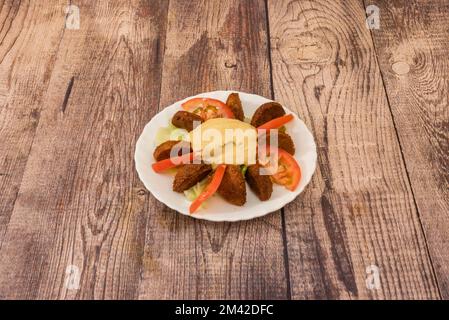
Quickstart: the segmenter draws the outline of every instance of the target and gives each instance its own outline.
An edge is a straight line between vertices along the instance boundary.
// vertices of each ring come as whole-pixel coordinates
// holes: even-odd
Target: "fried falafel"
[[[176,112],[172,119],[172,124],[177,127],[180,128],[184,129],[190,132],[194,129],[194,122],[201,123],[203,122],[202,118],[199,116],[193,113],[181,110],[181,111]]]
[[[222,181],[217,191],[225,200],[232,204],[239,206],[243,206],[246,201],[246,186],[244,177],[242,173],[239,165],[227,165]]]
[[[295,146],[291,136],[286,133],[278,131],[277,136],[278,134],[278,143],[277,147],[286,151],[292,155],[296,154],[295,153]],[[265,134],[261,135],[258,139],[262,139],[265,137],[266,141],[266,145],[270,145],[270,135],[271,131],[270,131]]]
[[[267,122],[279,117],[283,116],[286,114],[284,109],[279,103],[275,102],[270,102],[263,104],[257,109],[252,117],[251,121],[251,125],[257,128],[258,127],[266,123]]]
[[[260,164],[249,165],[246,172],[246,179],[251,189],[258,197],[262,201],[268,200],[271,196],[273,189],[273,183],[268,175],[260,175]]]
[[[170,140],[161,144],[157,147],[153,153],[153,156],[156,161],[159,161],[170,158],[170,155],[173,148],[175,148],[178,150],[173,150],[176,155],[179,156],[187,153],[192,152],[192,150],[189,142],[183,141]]]
[[[173,191],[178,192],[182,192],[192,187],[199,182],[208,176],[212,169],[211,165],[202,163],[200,164],[187,164],[180,166],[175,176],[173,184]]]
[[[241,101],[238,93],[231,93],[228,97],[226,103],[231,109],[234,115],[234,118],[240,120],[240,121],[244,121],[244,114]]]

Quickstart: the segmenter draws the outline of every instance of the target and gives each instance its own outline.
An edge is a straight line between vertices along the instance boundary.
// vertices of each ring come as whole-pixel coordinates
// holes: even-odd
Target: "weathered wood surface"
[[[41,104],[43,108],[31,151],[0,253],[0,298],[137,298],[146,223],[149,203],[135,172],[133,162],[134,144],[145,123],[156,113],[159,99],[161,70],[160,58],[167,12],[166,1],[77,1],[81,14],[80,30],[65,30],[50,77],[48,89]],[[80,271],[80,290],[67,290],[67,267],[76,277],[76,270]],[[64,99],[72,78],[70,97],[64,105]],[[55,8],[63,12],[64,5],[54,4]],[[59,28],[65,26],[61,19]]]
[[[442,295],[445,299],[449,298],[449,148],[449,1],[400,1],[395,3],[388,1],[372,1],[381,9],[381,28],[372,33],[390,104],[418,211],[427,240],[427,243]]]
[[[48,88],[50,78],[59,44],[64,32],[64,15],[60,13],[66,1],[55,1],[54,5],[46,6],[43,2],[35,1],[2,1],[0,5],[0,249],[14,205],[20,185],[42,108],[43,97]]]
[[[416,210],[377,63],[369,30],[364,25],[365,13],[360,1],[331,2],[327,1],[271,1],[269,3],[269,16],[275,98],[299,113],[313,131],[318,147],[318,168],[312,183],[303,195],[285,208],[286,229],[292,298],[437,298],[438,293],[419,220]],[[365,281],[367,277],[366,270],[372,264],[380,269],[381,287],[376,290],[368,290]]]
[[[448,23],[448,1],[373,1],[380,9],[381,29],[369,31],[365,26],[365,3],[361,0],[338,1],[232,0],[71,1],[81,9],[80,30],[64,29],[66,1],[0,1],[0,298],[109,299],[185,298],[288,299],[328,299],[439,298],[449,298],[448,225]],[[319,156],[317,172],[304,193],[280,212],[255,220],[237,223],[208,223],[178,215],[154,199],[138,180],[133,163],[134,145],[143,127],[157,111],[186,96],[218,89],[235,89],[274,98],[297,112],[315,134]],[[380,267],[380,289],[366,289],[367,266]],[[76,283],[79,270],[79,289],[66,285],[69,279]]]
[[[259,299],[266,298],[287,299],[287,280],[285,271],[281,219],[280,214],[274,214],[252,221],[233,223],[215,223],[196,221],[171,211],[152,198],[151,200],[143,265],[143,280],[140,287],[140,298],[182,298],[191,299],[214,298]],[[184,97],[207,91],[233,89],[270,96],[270,76],[264,2],[259,0],[241,1],[204,0],[197,1],[170,0],[163,69],[160,108],[167,106]]]

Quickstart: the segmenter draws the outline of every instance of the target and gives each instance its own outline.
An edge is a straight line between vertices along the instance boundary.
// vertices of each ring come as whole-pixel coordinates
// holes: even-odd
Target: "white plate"
[[[191,216],[189,210],[190,203],[182,193],[173,192],[172,187],[174,176],[170,174],[158,174],[153,171],[151,165],[155,161],[152,155],[155,148],[155,136],[159,128],[168,126],[173,115],[181,109],[181,104],[193,97],[189,97],[164,109],[151,119],[144,129],[136,144],[135,157],[135,164],[139,177],[146,187],[153,195],[157,199],[166,205],[182,214],[196,218],[214,221],[235,221],[251,219],[262,216],[279,209],[296,198],[310,181],[315,170],[317,156],[315,143],[312,135],[304,123],[294,113],[294,120],[286,125],[288,134],[290,134],[294,142],[296,150],[295,157],[301,166],[302,176],[299,186],[293,193],[280,186],[274,184],[271,198],[267,201],[260,201],[247,184],[247,201],[244,206],[236,206],[228,203],[217,195],[207,200],[206,206]],[[239,92],[246,118],[251,116],[261,104],[272,101],[261,96]],[[194,97],[206,97],[218,99],[225,102],[229,94],[237,91],[215,91],[201,94]],[[284,107],[288,114],[293,112]]]

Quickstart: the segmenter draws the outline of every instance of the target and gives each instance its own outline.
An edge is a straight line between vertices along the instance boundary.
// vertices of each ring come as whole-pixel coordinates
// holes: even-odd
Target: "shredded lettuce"
[[[175,140],[179,141],[184,140],[188,137],[188,133],[186,130],[175,127],[174,125],[170,123],[167,127],[161,127],[157,132],[155,138],[156,145],[160,145],[160,144],[169,140]]]
[[[242,165],[240,169],[241,169],[242,175],[245,176],[248,166],[246,165]]]
[[[186,198],[190,201],[194,201],[203,191],[207,185],[207,178],[199,182],[195,185],[192,187],[184,191],[184,194]]]
[[[179,141],[188,139],[188,131],[184,129],[176,128],[170,133],[170,140],[175,140]]]

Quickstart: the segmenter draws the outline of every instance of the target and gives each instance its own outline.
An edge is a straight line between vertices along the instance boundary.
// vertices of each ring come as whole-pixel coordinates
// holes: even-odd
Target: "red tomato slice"
[[[297,187],[301,179],[301,170],[299,165],[293,156],[283,149],[271,147],[269,153],[275,153],[277,150],[278,158],[278,165],[277,172],[272,175],[271,178],[273,182],[282,185],[290,191],[294,191]]]
[[[174,157],[166,159],[156,162],[152,164],[152,167],[155,172],[160,173],[167,170],[178,166],[182,164],[186,164],[191,163],[194,157],[193,151],[192,153],[185,154],[177,157]]]
[[[265,123],[257,128],[258,129],[263,129],[268,130],[273,129],[277,129],[281,127],[290,121],[294,118],[292,114],[288,114],[274,119]]]
[[[232,110],[224,103],[216,99],[206,98],[193,98],[182,104],[182,108],[187,111],[199,115],[205,121],[209,119],[216,118],[234,118]]]
[[[204,190],[192,203],[189,209],[189,211],[191,214],[195,212],[201,205],[201,204],[213,195],[217,190],[220,185],[223,178],[225,171],[226,167],[227,166],[222,164],[217,167],[211,181]]]

